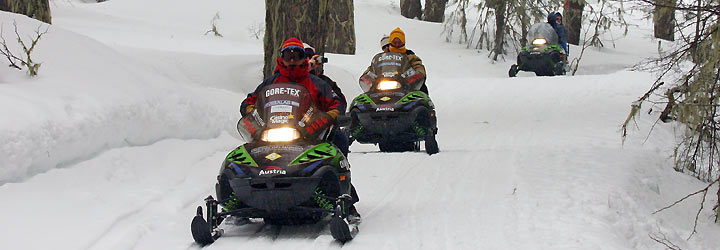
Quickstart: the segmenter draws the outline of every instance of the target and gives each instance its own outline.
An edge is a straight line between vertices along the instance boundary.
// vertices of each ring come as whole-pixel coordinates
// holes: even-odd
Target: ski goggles
[[[315,55],[315,51],[311,48],[306,48],[304,49],[306,57],[313,57],[311,56]]]
[[[287,49],[282,51],[281,56],[283,60],[288,61],[288,62],[293,60],[298,61],[303,59],[306,58],[306,54],[304,50],[303,49],[295,48],[290,48],[292,49]]]

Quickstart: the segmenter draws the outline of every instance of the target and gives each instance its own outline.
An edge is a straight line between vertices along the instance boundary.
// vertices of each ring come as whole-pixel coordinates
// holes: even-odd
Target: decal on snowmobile
[[[311,125],[306,127],[307,132],[310,134],[314,133],[316,130],[329,123],[329,121],[327,118],[323,117],[321,117],[313,122]]]
[[[402,55],[398,54],[394,54],[386,53],[388,54],[384,54],[379,57],[378,57],[377,61],[379,62],[386,61],[402,61],[403,57]]]
[[[262,175],[279,174],[284,175],[288,172],[287,171],[279,167],[275,166],[269,166],[262,170],[260,171],[258,175]]]
[[[421,91],[416,91],[409,93],[406,95],[395,104],[402,104],[420,100],[427,100],[429,99],[428,95]]]
[[[284,100],[274,100],[276,101],[271,101],[265,104],[264,107],[265,108],[272,106],[279,105],[289,105],[297,107],[301,106],[300,105],[300,103],[294,101]]]
[[[253,117],[258,123],[259,125],[264,127],[266,125],[264,121],[260,116],[256,108],[252,113]]]
[[[298,89],[291,88],[279,87],[280,88],[275,88],[269,89],[265,91],[265,97],[269,97],[273,95],[280,94],[287,94],[291,95],[295,97],[299,97],[300,90]]]
[[[370,97],[366,94],[362,94],[354,99],[353,102],[358,103],[363,103],[372,105],[376,105],[375,104]]]
[[[270,118],[270,122],[274,124],[281,124],[288,123],[290,117],[288,116],[271,116]]]
[[[394,111],[396,109],[392,108],[394,107],[388,106],[384,105],[386,106],[381,106],[376,108],[376,112],[390,111]]]
[[[300,152],[304,150],[305,149],[301,146],[291,145],[272,145],[268,146],[262,146],[255,148],[251,149],[250,153],[254,154],[265,153],[273,151],[285,151]]]
[[[418,72],[411,67],[412,68],[407,68],[409,69],[402,73],[401,75],[402,77],[407,79],[408,77],[419,73],[420,72]]]
[[[290,166],[304,164],[317,161],[335,157],[337,154],[336,148],[329,143],[321,143],[307,150],[301,154],[288,165]]]
[[[226,159],[230,161],[238,164],[247,165],[255,167],[258,167],[257,163],[254,161],[248,152],[245,148],[245,146],[241,146],[230,152],[226,158]]]
[[[256,128],[248,118],[247,117],[241,120],[243,125],[250,133],[251,134],[255,134]]]
[[[391,98],[386,96],[379,99],[382,101],[387,101],[391,99]]]
[[[396,96],[401,97],[405,95],[403,92],[384,92],[380,93],[374,93],[369,95],[369,96],[374,98],[380,96]]]
[[[288,105],[273,105],[275,106],[271,106],[271,108],[270,112],[273,113],[277,113],[284,112],[291,113],[292,111],[292,106]]]
[[[398,72],[384,72],[382,73],[383,77],[387,77],[389,78],[394,76],[398,74]]]
[[[273,161],[277,159],[282,157],[281,155],[274,152],[272,153],[267,155],[265,158],[270,160]]]

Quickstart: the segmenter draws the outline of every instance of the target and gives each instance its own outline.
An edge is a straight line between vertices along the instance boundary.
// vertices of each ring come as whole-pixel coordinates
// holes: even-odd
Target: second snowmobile
[[[400,53],[386,52],[378,54],[373,58],[370,71],[360,77],[360,85],[364,93],[355,98],[350,105],[350,116],[352,120],[350,128],[351,140],[363,143],[374,143],[379,144],[380,151],[387,152],[420,151],[420,142],[424,140],[426,153],[431,155],[440,152],[435,136],[437,132],[437,121],[434,104],[428,95],[420,90],[425,81],[425,76],[412,68],[406,56]]]

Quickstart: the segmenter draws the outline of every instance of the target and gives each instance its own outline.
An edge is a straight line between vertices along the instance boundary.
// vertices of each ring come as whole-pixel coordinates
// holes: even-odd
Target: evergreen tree
[[[681,36],[670,51],[660,51],[660,57],[641,64],[638,69],[650,70],[658,74],[655,84],[638,100],[632,104],[630,113],[623,126],[623,137],[627,132],[627,126],[640,112],[642,104],[647,102],[658,103],[658,100],[650,100],[654,94],[665,95],[665,108],[660,114],[660,120],[664,122],[676,121],[685,131],[682,142],[676,147],[674,156],[676,170],[691,174],[700,179],[709,182],[709,186],[691,195],[701,194],[704,200],[710,187],[719,182],[720,150],[720,115],[718,111],[720,88],[720,21],[720,7],[717,0],[667,1],[634,0],[649,13],[664,8],[671,12],[683,12],[673,31]],[[717,202],[715,208],[716,222],[720,221],[720,211]],[[720,190],[717,194],[720,201]]]
[[[47,23],[51,23],[51,18],[49,2],[48,0],[0,0],[0,11],[6,11],[25,15]]]

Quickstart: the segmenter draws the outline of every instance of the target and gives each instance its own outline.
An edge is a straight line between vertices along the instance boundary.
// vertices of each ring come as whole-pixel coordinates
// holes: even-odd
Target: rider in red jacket
[[[267,85],[275,83],[297,83],[303,85],[310,93],[313,100],[321,110],[325,112],[334,119],[341,113],[340,108],[340,99],[332,90],[330,85],[316,76],[309,74],[309,63],[304,50],[302,42],[296,38],[290,38],[284,42],[281,48],[281,57],[277,59],[277,66],[274,74],[266,79],[258,86],[254,92],[250,93],[242,103],[240,111],[243,117],[250,113],[255,107],[258,92]]]

